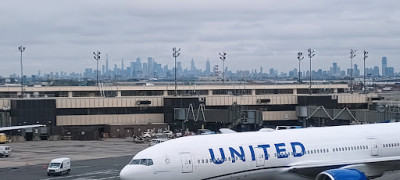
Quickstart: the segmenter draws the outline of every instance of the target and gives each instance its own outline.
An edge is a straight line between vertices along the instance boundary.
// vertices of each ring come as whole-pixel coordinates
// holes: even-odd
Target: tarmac
[[[134,143],[132,138],[123,139],[111,138],[98,141],[29,141],[18,143],[10,143],[4,144],[11,147],[13,153],[8,157],[0,158],[0,168],[5,168],[35,165],[41,164],[45,166],[53,159],[61,157],[69,157],[72,163],[74,161],[96,159],[113,157],[128,156],[132,156],[149,146],[149,143],[137,144]]]
[[[137,144],[134,143],[132,138],[123,139],[112,138],[99,141],[30,141],[19,143],[7,143],[12,149],[12,156],[0,158],[0,179],[9,180],[23,180],[27,179],[54,180],[75,179],[73,180],[94,179],[99,180],[103,179],[112,180],[119,180],[119,172],[130,160],[135,154],[149,146],[149,143]],[[72,170],[70,174],[65,176],[47,177],[46,170],[48,164],[53,158],[66,157],[71,158],[71,166]],[[384,176],[374,180],[391,180],[400,178],[400,170],[393,172],[386,172]]]

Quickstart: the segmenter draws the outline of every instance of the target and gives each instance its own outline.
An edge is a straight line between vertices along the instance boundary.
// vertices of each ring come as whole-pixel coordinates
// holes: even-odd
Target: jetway
[[[323,106],[297,106],[296,109],[296,113],[300,120],[320,119],[334,121],[336,120],[341,121],[349,121],[349,123],[374,123],[388,121],[400,121],[400,113],[399,108],[391,108],[384,111],[377,111],[362,109],[350,109],[346,107],[342,109],[327,109]]]

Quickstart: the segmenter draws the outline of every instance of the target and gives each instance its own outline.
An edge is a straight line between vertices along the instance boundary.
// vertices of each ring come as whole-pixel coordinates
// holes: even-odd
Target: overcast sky
[[[176,46],[182,49],[177,61],[182,61],[183,67],[189,67],[191,58],[194,58],[198,68],[204,69],[208,57],[213,65],[217,64],[222,65],[218,53],[223,51],[227,52],[226,66],[233,70],[254,69],[264,68],[264,72],[272,67],[285,72],[298,67],[297,52],[302,50],[305,54],[308,48],[315,48],[317,53],[313,60],[313,69],[327,69],[336,61],[342,69],[350,68],[349,50],[358,49],[354,62],[362,68],[362,50],[369,50],[368,67],[377,65],[381,68],[381,56],[388,56],[388,66],[394,66],[396,71],[400,71],[400,1],[396,0],[255,0],[140,0],[3,0],[0,6],[0,76],[7,76],[13,73],[20,73],[20,55],[17,47],[22,44],[26,49],[23,54],[24,74],[36,74],[40,69],[42,73],[55,72],[82,72],[86,67],[97,68],[92,52],[97,50],[102,52],[100,64],[105,64],[105,54],[109,55],[110,64],[117,63],[119,67],[123,58],[126,64],[138,57],[147,62],[147,57],[154,57],[157,62],[173,67],[172,47]],[[310,63],[305,57],[302,64],[302,69],[308,69]]]

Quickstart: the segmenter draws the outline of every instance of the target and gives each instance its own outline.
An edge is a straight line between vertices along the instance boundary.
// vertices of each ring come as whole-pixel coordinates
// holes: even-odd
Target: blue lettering
[[[254,151],[253,146],[250,145],[249,148],[251,153],[252,161],[255,161],[255,155]]]
[[[217,160],[214,155],[213,149],[209,149],[209,150],[211,157],[213,163],[216,164],[220,164],[224,163],[225,159],[225,157],[224,153],[223,148],[219,148],[220,153],[221,155],[221,159],[219,159]]]
[[[267,145],[258,145],[258,147],[262,148],[264,150],[264,154],[265,160],[268,160],[268,155],[269,157],[267,150],[267,148],[270,148],[270,145],[266,144]]]
[[[299,142],[291,142],[291,144],[293,152],[294,157],[299,157],[303,156],[305,152],[305,148],[303,144]],[[296,146],[299,146],[301,148],[301,152],[297,152],[296,150]]]
[[[232,159],[232,163],[235,163],[236,159],[235,160],[235,155],[237,155],[244,163],[245,161],[245,154],[243,149],[240,145],[239,147],[240,149],[240,153],[231,147],[229,147]]]
[[[280,158],[287,158],[288,156],[288,154],[286,153],[285,144],[283,143],[278,143],[280,144],[275,144],[276,151],[277,153],[277,157]]]

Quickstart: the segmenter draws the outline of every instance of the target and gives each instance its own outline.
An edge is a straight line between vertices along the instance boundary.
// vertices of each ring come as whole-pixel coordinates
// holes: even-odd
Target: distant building
[[[394,67],[387,67],[387,76],[391,77],[395,76]]]
[[[356,64],[354,64],[354,71],[352,72],[354,72],[353,76],[356,77],[360,76],[360,70],[358,69],[358,65]]]
[[[387,57],[382,57],[382,76],[387,76]]]
[[[190,71],[194,72],[196,69],[194,60],[192,57],[191,64]]]
[[[106,70],[105,68],[107,74],[108,70],[109,72],[109,67],[108,54],[106,54]]]
[[[211,73],[211,67],[209,59],[207,59],[206,64],[205,70],[205,74],[208,75]]]

